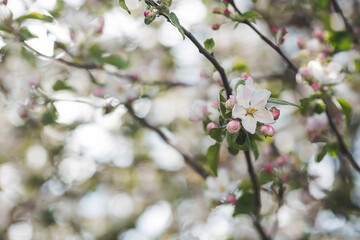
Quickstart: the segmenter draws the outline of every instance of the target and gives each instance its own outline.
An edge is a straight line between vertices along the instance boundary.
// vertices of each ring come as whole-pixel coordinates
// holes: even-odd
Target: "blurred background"
[[[256,239],[258,236],[248,215],[232,216],[235,207],[231,204],[225,204],[215,207],[206,196],[206,182],[186,165],[182,155],[132,116],[123,104],[130,99],[136,116],[161,129],[174,145],[204,166],[206,149],[215,141],[205,134],[201,123],[188,121],[191,104],[198,99],[207,101],[209,112],[217,112],[213,103],[218,101],[218,92],[222,88],[212,77],[215,70],[188,39],[183,40],[177,29],[160,17],[149,26],[145,25],[143,13],[146,7],[144,1],[126,0],[132,15],[122,9],[116,0],[4,0],[0,8],[0,239],[18,240],[43,239],[89,240],[94,239],[110,240],[197,239],[205,240]],[[278,208],[276,199],[267,191],[262,191],[262,213],[265,230],[270,233],[276,228],[276,239],[360,239],[360,177],[348,166],[329,154],[319,163],[314,160],[322,145],[311,140],[308,135],[309,119],[290,106],[279,106],[281,117],[274,126],[277,134],[260,145],[260,157],[255,163],[256,171],[260,171],[280,155],[287,156],[286,164],[276,171],[294,180],[287,183],[283,204]],[[298,40],[311,41],[315,28],[326,34],[333,59],[341,63],[347,75],[345,81],[333,88],[337,96],[346,99],[354,109],[350,126],[341,128],[352,147],[355,159],[360,159],[360,142],[359,121],[360,54],[338,13],[334,11],[329,0],[237,0],[236,4],[241,11],[254,10],[263,15],[254,26],[270,39],[274,39],[270,29],[274,25],[289,31],[280,49],[300,67],[302,57]],[[245,24],[236,26],[223,16],[211,14],[213,7],[224,7],[222,1],[174,0],[171,7],[184,27],[190,30],[201,43],[212,37],[216,43],[213,52],[228,74],[230,80],[237,79],[246,71],[254,77],[256,87],[270,89],[272,96],[296,103],[312,91],[296,78],[278,54],[261,40],[259,36]],[[242,154],[231,156],[223,146],[220,153],[220,168],[226,169],[229,179],[241,182],[248,178],[245,160]],[[356,31],[360,31],[360,0],[338,0],[343,12]],[[51,22],[34,19],[18,20],[33,11],[56,19]],[[20,37],[4,28],[9,23],[22,31]],[[217,32],[210,29],[213,23],[223,24]],[[93,64],[100,64],[102,69],[92,68]]]

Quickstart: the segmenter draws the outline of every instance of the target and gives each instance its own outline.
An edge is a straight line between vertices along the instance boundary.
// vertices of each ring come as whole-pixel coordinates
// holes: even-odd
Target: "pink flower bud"
[[[286,176],[284,176],[280,179],[284,182],[287,182],[288,181],[288,177]]]
[[[300,36],[297,38],[297,47],[298,45],[299,49],[303,49],[305,45],[304,44],[303,38]]]
[[[225,105],[226,109],[230,110],[233,109],[234,106],[236,102],[236,100],[235,96],[231,95],[230,95],[229,99],[226,101]]]
[[[264,136],[266,137],[270,137],[274,136],[275,132],[274,128],[272,126],[268,125],[262,125],[261,127],[261,131]]]
[[[228,203],[232,203],[232,204],[236,202],[236,196],[232,194],[226,196],[226,200]]]
[[[75,39],[75,32],[72,30],[70,30],[69,36],[72,41],[76,40]]]
[[[93,92],[94,96],[98,97],[102,97],[104,96],[103,89],[101,86],[96,86],[95,88],[94,86]]]
[[[223,12],[224,11],[220,8],[213,8],[212,13],[217,14],[222,14]]]
[[[319,133],[315,133],[317,132],[313,133],[313,137],[316,138],[318,138],[320,136]]]
[[[225,4],[228,4],[228,0],[223,0],[224,5]]]
[[[7,5],[8,0],[3,0],[3,4],[6,5]]]
[[[276,26],[272,26],[271,29],[272,33],[275,34],[278,32],[279,28]]]
[[[340,122],[341,121],[341,117],[339,116],[335,116],[334,119],[335,122]]]
[[[237,133],[240,129],[240,122],[236,120],[233,120],[228,123],[226,129],[227,127],[228,132],[232,135]]]
[[[250,76],[251,78],[251,75],[247,73],[243,73],[242,75],[242,79],[243,77],[246,81]]]
[[[269,172],[273,170],[273,165],[274,164],[271,163],[267,164],[264,168],[265,171]]]
[[[320,84],[316,82],[313,82],[315,83],[311,83],[313,84],[311,85],[314,90],[318,90],[320,88]]]
[[[218,30],[220,27],[221,26],[217,23],[214,23],[212,26],[213,31],[214,30]]]
[[[279,39],[279,43],[280,45],[284,43],[285,39],[286,38],[282,37]]]
[[[150,13],[150,11],[144,11],[144,17],[147,17]]]
[[[287,29],[285,28],[283,28],[281,32],[281,35],[284,36],[288,33]]]
[[[217,108],[215,109],[219,108],[220,105],[219,102],[212,102],[211,106],[214,108]]]
[[[280,110],[275,107],[273,107],[269,110],[272,114],[275,121],[276,120],[279,118],[280,114]]]
[[[206,129],[208,131],[209,131],[213,128],[217,128],[218,126],[216,123],[212,122],[211,122],[207,124]]]
[[[319,29],[314,29],[313,34],[314,37],[319,39],[323,39],[324,37],[324,36],[323,32]]]
[[[17,113],[20,118],[24,120],[28,118],[30,114],[29,115],[29,110],[28,108],[24,106],[20,106],[17,110]]]
[[[96,33],[100,34],[101,32],[102,34],[105,23],[104,17],[100,17],[99,20],[99,26],[96,31]]]
[[[277,165],[281,165],[282,163],[286,162],[286,156],[282,155],[284,156],[279,156],[278,159],[277,157],[275,161]]]
[[[223,12],[223,13],[225,16],[229,16],[230,14],[230,12],[228,8],[226,8]]]
[[[303,79],[304,78],[307,81],[311,81],[313,78],[312,74],[310,73],[310,69],[306,66],[304,67],[300,67],[299,69],[299,73]]]
[[[207,75],[205,71],[203,70],[201,70],[200,73],[200,78],[205,78]]]

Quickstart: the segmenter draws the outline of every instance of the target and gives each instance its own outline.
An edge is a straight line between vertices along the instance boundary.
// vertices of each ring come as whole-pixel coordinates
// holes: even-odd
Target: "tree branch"
[[[293,64],[291,60],[284,54],[280,48],[263,34],[250,22],[247,20],[241,22],[247,25],[257,33],[260,38],[264,41],[280,55],[284,60],[287,64],[290,70],[294,72],[296,74],[298,71],[297,67]],[[238,9],[233,0],[229,0],[230,5],[234,8],[237,13],[241,15],[242,14],[240,10]]]
[[[250,154],[249,150],[244,151],[244,152],[246,159],[248,169],[248,173],[249,173],[255,198],[255,210],[252,216],[253,223],[259,234],[263,240],[267,240],[271,239],[270,237],[266,235],[262,226],[261,225],[260,219],[261,201],[260,190],[256,174],[252,163]]]
[[[336,0],[331,0],[333,7],[335,11],[335,12],[339,13],[344,22],[345,26],[347,30],[352,36],[354,40],[354,41],[358,46],[359,44],[359,42],[358,37],[355,32],[353,28],[344,15],[342,10],[340,6]]]
[[[179,149],[179,148],[172,144],[165,134],[158,128],[152,125],[147,121],[143,118],[138,117],[135,113],[131,105],[131,103],[126,103],[125,106],[128,110],[131,116],[132,116],[137,120],[138,120],[140,124],[149,129],[155,132],[169,145],[180,153],[183,157],[186,163],[204,179],[206,179],[209,175],[209,174],[199,163],[192,159],[186,154]]]

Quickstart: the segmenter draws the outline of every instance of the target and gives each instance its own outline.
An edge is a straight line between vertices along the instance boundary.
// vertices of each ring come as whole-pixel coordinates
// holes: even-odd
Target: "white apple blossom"
[[[274,123],[273,115],[265,107],[267,101],[271,94],[271,92],[265,89],[259,90],[252,90],[252,85],[248,84],[249,85],[239,85],[237,89],[236,101],[237,101],[232,111],[232,118],[240,118],[242,121],[242,125],[247,132],[254,134],[257,126],[257,122],[268,124]],[[247,83],[249,79],[245,82]]]
[[[317,80],[322,84],[335,84],[340,82],[344,79],[345,75],[346,74],[342,73],[341,74],[342,66],[340,63],[333,61],[329,63],[322,65],[320,61],[316,60],[311,60],[307,65],[307,66],[309,70],[309,74],[313,76],[313,78]]]
[[[229,195],[233,195],[236,191],[239,185],[239,181],[231,181],[228,173],[227,170],[223,169],[219,169],[217,177],[208,177],[206,180],[206,185],[207,189],[205,191],[205,196],[211,200],[215,200],[226,201],[227,196]]]

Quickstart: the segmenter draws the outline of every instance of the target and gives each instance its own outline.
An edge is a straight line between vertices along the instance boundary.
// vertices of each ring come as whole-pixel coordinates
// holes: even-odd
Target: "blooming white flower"
[[[346,74],[342,73],[341,74],[342,66],[340,63],[333,61],[327,64],[323,65],[322,65],[320,61],[316,60],[313,60],[309,62],[307,66],[309,70],[310,75],[311,75],[322,84],[332,84],[341,82],[344,78]]]
[[[206,179],[206,185],[207,189],[205,191],[205,196],[210,199],[215,200],[225,201],[227,196],[234,193],[237,189],[239,184],[239,181],[231,181],[228,173],[227,170],[223,169],[219,169],[217,177],[211,177],[211,176]]]
[[[255,133],[257,122],[268,124],[274,123],[273,115],[265,107],[267,101],[271,94],[271,92],[265,89],[259,90],[253,90],[246,85],[239,85],[237,89],[236,101],[237,101],[232,111],[232,118],[239,118],[242,120],[242,124],[245,130],[253,135]]]

